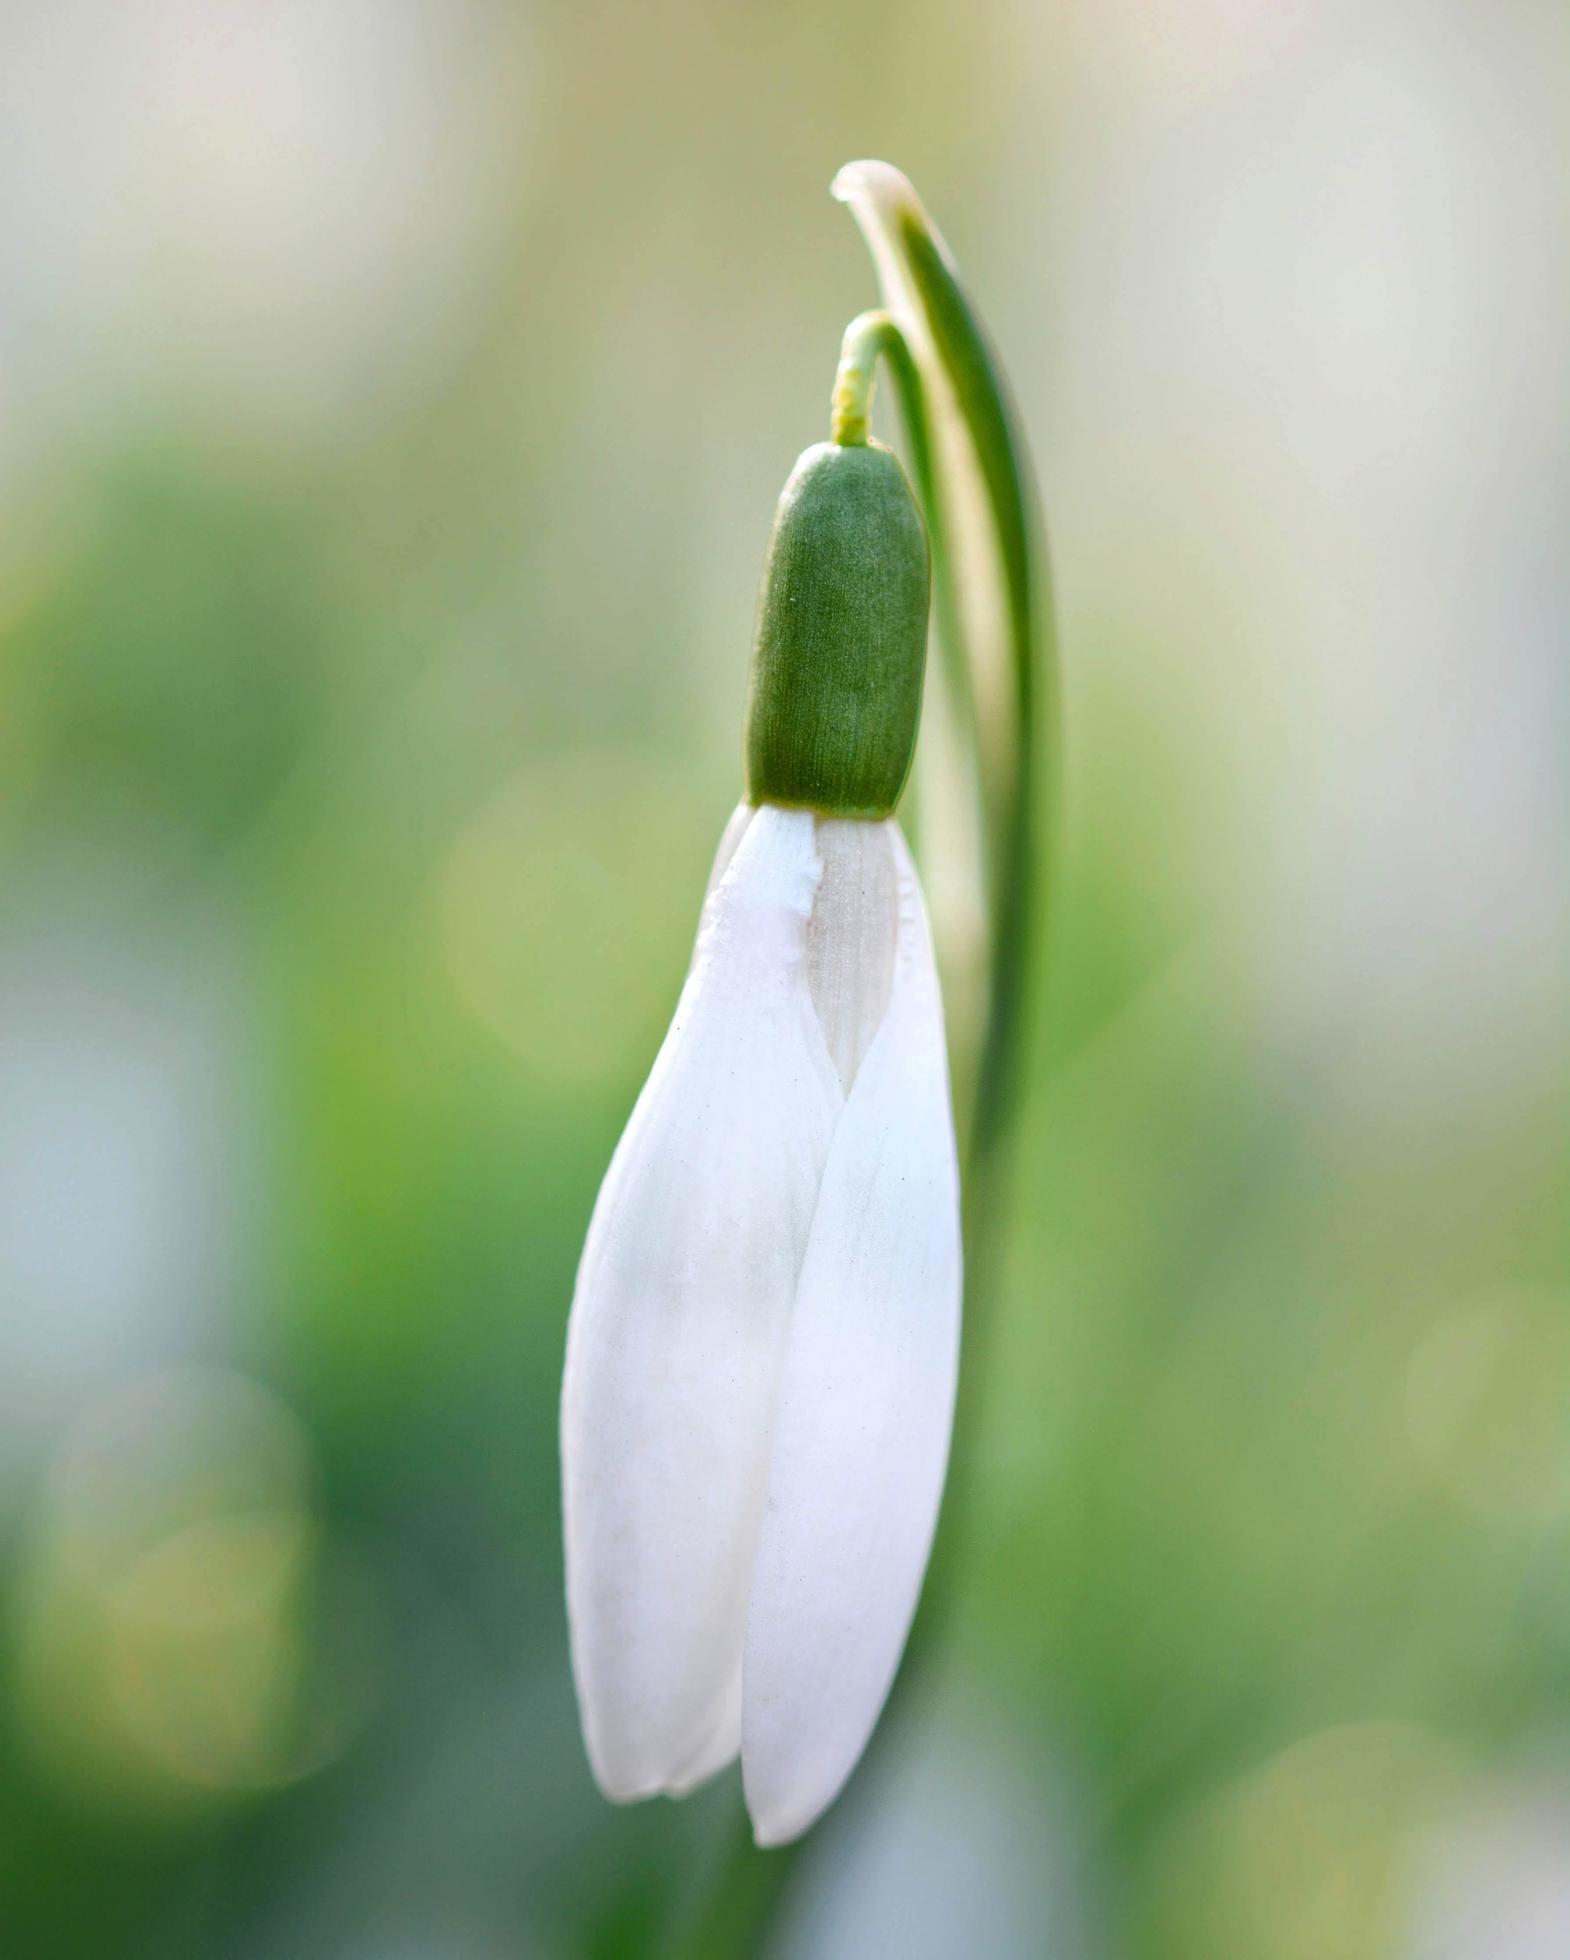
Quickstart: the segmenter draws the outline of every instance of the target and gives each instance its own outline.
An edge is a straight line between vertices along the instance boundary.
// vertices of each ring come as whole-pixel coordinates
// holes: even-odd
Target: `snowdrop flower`
[[[958,1182],[941,1003],[923,897],[893,810],[914,746],[925,646],[928,574],[925,535],[898,461],[851,423],[851,439],[809,449],[785,488],[765,567],[748,723],[748,797],[724,830],[677,1014],[613,1158],[594,1211],[572,1305],[562,1415],[567,1581],[573,1660],[588,1755],[603,1792],[617,1801],[686,1793],[739,1756],[757,1842],[780,1845],[806,1830],[838,1793],[867,1743],[899,1664],[926,1565],[944,1478],[955,1386],[961,1282]]]

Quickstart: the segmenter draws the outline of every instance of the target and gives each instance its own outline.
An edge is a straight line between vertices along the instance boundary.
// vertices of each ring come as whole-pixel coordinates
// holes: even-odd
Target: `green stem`
[[[973,1501],[974,1445],[986,1383],[988,1342],[1000,1279],[1001,1247],[1023,1071],[1023,1046],[1036,966],[1045,951],[1046,923],[1038,861],[1040,796],[1057,785],[1056,659],[1047,557],[1027,451],[1006,383],[945,246],[908,182],[888,165],[852,164],[836,179],[835,192],[850,204],[878,266],[883,292],[919,367],[930,488],[922,485],[935,562],[940,639],[952,639],[945,671],[979,676],[988,663],[995,686],[970,685],[968,703],[983,821],[988,928],[985,1006],[971,1094],[961,1116],[965,1137],[966,1329],[948,1487],[931,1572],[900,1680],[907,1684],[932,1649],[935,1629],[949,1605]],[[991,537],[996,563],[956,562],[955,548],[980,531]],[[962,501],[970,505],[964,525],[950,516]],[[984,601],[966,608],[961,592]],[[975,707],[988,702],[985,723]]]
[[[856,317],[845,330],[831,401],[830,441],[842,447],[863,447],[867,445],[877,362],[881,355],[910,360],[899,329],[889,312],[872,309]]]
[[[920,373],[905,336],[897,332],[883,348],[898,398],[913,481],[928,533],[932,565],[932,601],[935,636],[951,713],[956,717],[962,739],[973,754],[976,746],[976,707],[955,584],[953,558],[935,465],[930,415]]]
[[[715,1882],[694,1916],[677,1915],[662,1941],[650,1949],[662,1960],[760,1960],[770,1928],[774,1926],[806,1846],[805,1839],[769,1851],[758,1848],[753,1841],[745,1811],[738,1818],[733,1839]]]

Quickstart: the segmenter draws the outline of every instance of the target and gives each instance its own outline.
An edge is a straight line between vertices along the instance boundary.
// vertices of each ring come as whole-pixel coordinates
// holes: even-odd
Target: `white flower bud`
[[[899,1663],[928,1556],[945,1471],[956,1374],[961,1278],[958,1184],[941,1005],[921,890],[897,824],[830,819],[768,805],[738,813],[725,835],[678,1013],[604,1180],[579,1272],[569,1332],[562,1424],[568,1591],[574,1665],[589,1756],[605,1794],[619,1800],[686,1791],[739,1755],[758,1842],[780,1844],[806,1830],[843,1786],[873,1729]]]

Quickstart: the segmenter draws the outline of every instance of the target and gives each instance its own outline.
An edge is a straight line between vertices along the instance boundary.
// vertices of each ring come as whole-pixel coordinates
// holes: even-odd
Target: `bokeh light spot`
[[[64,1784],[103,1803],[158,1810],[204,1793],[251,1791],[289,1781],[324,1758],[323,1727],[304,1692],[313,1670],[311,1601],[320,1583],[320,1532],[313,1510],[310,1442],[290,1410],[261,1383],[231,1371],[195,1367],[163,1370],[122,1384],[84,1413],[65,1438],[46,1484],[23,1603],[19,1680],[23,1719],[39,1753]]]
[[[1432,1731],[1394,1720],[1371,1720],[1334,1726],[1297,1741],[1256,1772],[1231,1785],[1173,1833],[1159,1905],[1190,1937],[1181,1950],[1187,1956],[1247,1955],[1253,1960],[1390,1960],[1394,1930],[1407,1913],[1417,1865],[1434,1829],[1451,1813],[1464,1783],[1464,1765],[1453,1747]]]
[[[1544,1524],[1570,1511],[1570,1301],[1555,1293],[1522,1291],[1447,1315],[1430,1331],[1414,1353],[1407,1372],[1405,1396],[1408,1436],[1419,1462],[1451,1496],[1486,1518]]]
[[[704,879],[721,828],[673,774],[631,754],[599,749],[559,757],[519,772],[477,812],[457,839],[440,874],[438,897],[441,943],[452,985],[473,1017],[545,1079],[564,1084],[615,1080],[648,1064],[675,999],[674,987],[695,928]]]

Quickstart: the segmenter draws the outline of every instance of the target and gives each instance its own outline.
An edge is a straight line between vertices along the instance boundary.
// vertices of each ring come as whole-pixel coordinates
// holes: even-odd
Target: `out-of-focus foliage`
[[[709,853],[733,798],[754,583],[779,481],[825,420],[840,327],[875,294],[828,179],[848,156],[887,154],[911,172],[960,257],[1009,365],[1053,525],[1066,687],[1051,982],[1033,1030],[1004,1302],[968,1352],[988,1396],[960,1612],[933,1686],[807,1850],[775,1931],[781,1955],[1051,1954],[1055,1960],[1547,1960],[1570,1944],[1570,1308],[1564,1267],[1566,506],[1570,323],[1560,130],[1570,26],[1549,4],[1093,6],[924,10],[278,0],[270,6],[27,0],[0,31],[0,1423],[0,1940],[52,1960],[445,1960],[634,1954],[699,1906],[735,1829],[737,1790],[616,1812],[593,1793],[575,1730],[560,1593],[554,1420],[566,1302],[593,1191],[680,984]]]

